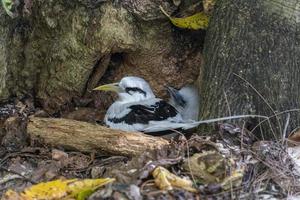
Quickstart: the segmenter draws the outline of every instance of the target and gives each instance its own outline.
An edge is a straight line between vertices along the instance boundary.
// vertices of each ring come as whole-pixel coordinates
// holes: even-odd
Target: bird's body
[[[163,100],[156,98],[151,98],[143,100],[136,102],[129,102],[125,103],[121,101],[117,101],[112,104],[107,111],[104,121],[110,127],[115,129],[119,129],[129,131],[144,131],[151,126],[149,124],[155,124],[155,122],[165,121],[178,122],[182,121],[182,117],[175,108]]]
[[[94,89],[99,90],[114,91],[118,93],[118,98],[108,109],[104,119],[105,124],[112,128],[127,131],[156,132],[164,131],[172,129],[184,128],[185,129],[191,128],[189,124],[185,124],[181,114],[175,107],[162,99],[156,98],[149,85],[144,79],[137,77],[130,76],[122,78],[119,83],[107,84]]]

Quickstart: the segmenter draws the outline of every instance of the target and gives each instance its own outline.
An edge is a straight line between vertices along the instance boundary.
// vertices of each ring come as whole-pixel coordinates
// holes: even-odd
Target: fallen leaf
[[[219,133],[222,139],[227,145],[232,146],[251,145],[257,140],[253,134],[251,132],[244,128],[239,127],[238,125],[227,123],[221,123],[217,126],[219,126]]]
[[[203,0],[203,4],[204,12],[209,14],[213,12],[212,11],[214,7],[216,1],[214,0]]]
[[[300,129],[299,129],[294,132],[290,134],[289,133],[288,140],[289,144],[292,145],[299,145],[300,143]]]
[[[76,179],[62,180],[57,180],[44,183],[40,183],[36,185],[34,185],[20,193],[17,193],[11,190],[7,191],[4,196],[2,200],[9,200],[13,199],[26,200],[43,200],[66,199],[75,199],[82,200],[89,196],[92,192],[98,188],[107,184],[115,180],[110,178],[106,178],[104,179],[88,179],[80,180]]]
[[[208,26],[209,20],[209,16],[203,12],[199,12],[191,16],[186,17],[182,18],[172,17],[160,6],[161,11],[167,16],[174,25],[180,28],[197,30],[202,29],[206,29]]]
[[[2,0],[2,5],[8,15],[13,18],[14,16],[12,12],[11,11],[13,4],[14,4],[12,0]]]
[[[294,169],[293,173],[297,176],[299,177],[300,175],[300,146],[298,145],[299,146],[291,147],[287,148],[288,155],[290,156],[293,161],[294,165]]]
[[[27,200],[24,198],[18,193],[12,190],[8,190],[1,198],[1,200]]]
[[[221,184],[221,185],[224,190],[228,190],[232,188],[238,187],[242,184],[242,180],[244,175],[244,170],[236,170],[232,172],[230,176],[225,177]]]
[[[173,0],[173,4],[176,6],[179,6],[181,4],[181,0]]]
[[[177,176],[173,174],[163,167],[157,167],[153,172],[152,174],[155,179],[155,184],[162,190],[172,190],[174,186],[175,187],[179,188],[192,192],[197,192],[197,191],[193,186],[193,182],[190,180],[184,179]]]
[[[56,199],[66,197],[68,194],[68,189],[67,187],[69,183],[76,181],[76,179],[71,179],[69,180],[64,180],[66,181],[61,180],[57,180],[44,183],[40,183],[29,188],[25,190],[21,196],[25,197],[23,198],[26,199],[30,200],[33,199]]]
[[[71,191],[71,195],[74,196],[75,196],[80,192],[84,191],[85,190],[94,190],[109,183],[114,181],[114,179],[109,178],[106,178],[102,179],[91,179],[77,180],[73,182],[68,185],[68,189]]]
[[[224,179],[226,171],[226,159],[220,154],[216,151],[204,151],[201,153],[197,153],[185,160],[183,167],[185,170],[190,172],[195,177],[201,179],[201,180],[204,184],[213,183],[218,183],[222,181]]]

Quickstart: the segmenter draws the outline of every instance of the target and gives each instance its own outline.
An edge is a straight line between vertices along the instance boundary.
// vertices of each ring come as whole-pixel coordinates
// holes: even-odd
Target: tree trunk
[[[98,84],[118,80],[126,75],[134,75],[143,77],[150,82],[156,92],[162,95],[164,90],[163,85],[167,84],[175,86],[181,86],[194,81],[197,77],[202,58],[200,50],[203,38],[201,32],[191,33],[175,29],[159,9],[160,4],[170,13],[178,8],[171,2],[163,2],[155,0],[126,0],[120,1],[76,0],[72,1],[58,0],[54,1],[42,0],[18,0],[11,2],[16,9],[12,11],[16,18],[9,17],[2,8],[0,12],[0,100],[6,101],[12,96],[21,97],[28,94],[36,98],[41,105],[48,111],[52,113],[59,111],[70,104],[75,98],[91,98],[96,95],[90,90]],[[107,102],[102,98],[101,102]]]
[[[226,0],[222,1],[218,1],[212,18],[210,24],[204,46],[204,63],[203,76],[199,80],[202,98],[201,107],[201,119],[224,116],[246,114],[259,114],[269,116],[274,115],[286,110],[300,108],[300,79],[297,77],[300,71],[300,5],[298,0],[255,0],[251,1],[239,0]],[[286,115],[279,115],[278,118],[271,118],[272,126],[275,133],[281,135],[286,119]],[[299,112],[291,112],[289,124],[289,130],[295,128],[299,121]],[[267,126],[266,133],[271,133],[268,123],[263,123]],[[257,124],[256,120],[251,120],[252,127]]]

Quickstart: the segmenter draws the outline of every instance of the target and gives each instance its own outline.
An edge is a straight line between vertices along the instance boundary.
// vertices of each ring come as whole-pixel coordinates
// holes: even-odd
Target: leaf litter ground
[[[26,122],[29,115],[43,112],[35,109],[31,100],[20,102],[9,103],[1,106],[0,117],[2,128],[0,134],[1,143],[0,152],[0,192],[1,196],[9,189],[19,192],[35,184],[59,179],[63,180],[76,178],[80,179],[115,178],[114,182],[98,189],[89,196],[88,200],[99,199],[226,199],[282,199],[291,198],[300,191],[299,176],[300,171],[299,164],[300,151],[299,146],[283,141],[260,140],[249,131],[233,124],[226,123],[218,124],[215,133],[211,133],[209,137],[192,134],[185,136],[180,133],[172,140],[170,146],[155,152],[147,152],[137,157],[131,158],[120,156],[113,156],[101,155],[96,152],[91,154],[75,151],[68,151],[60,147],[52,148],[40,143],[32,143],[26,134]],[[297,143],[298,135],[297,131],[290,138]]]

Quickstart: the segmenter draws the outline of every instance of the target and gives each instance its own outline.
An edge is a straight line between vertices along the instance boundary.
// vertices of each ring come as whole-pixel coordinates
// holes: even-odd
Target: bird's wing
[[[172,106],[163,100],[159,99],[155,100],[157,101],[149,102],[144,102],[139,104],[129,105],[128,108],[130,111],[125,115],[121,117],[117,118],[118,117],[108,118],[108,121],[115,123],[125,123],[130,125],[137,124],[143,124],[148,125],[150,121],[157,121],[172,120],[172,118],[174,118],[178,117],[178,113],[176,109]]]

